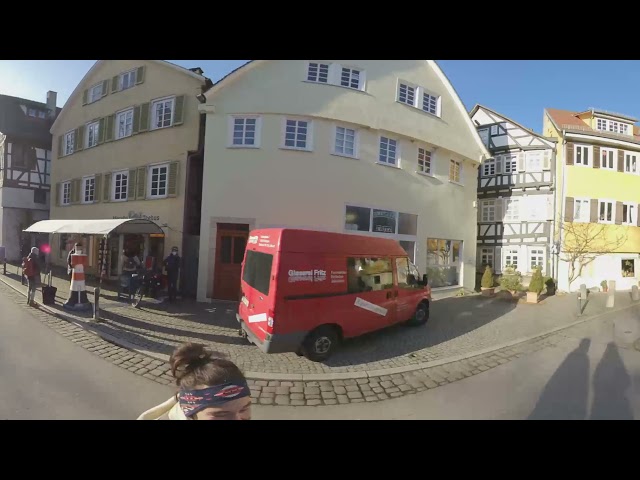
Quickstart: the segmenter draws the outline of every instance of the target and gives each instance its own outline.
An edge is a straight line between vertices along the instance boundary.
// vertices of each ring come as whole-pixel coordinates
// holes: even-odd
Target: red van
[[[240,333],[266,353],[295,352],[313,361],[323,361],[331,355],[340,340],[387,327],[397,323],[406,322],[411,325],[421,325],[428,321],[431,290],[427,283],[426,274],[421,281],[417,270],[397,241],[366,236],[293,229],[261,229],[250,232],[242,268],[242,297],[237,316],[240,327]]]

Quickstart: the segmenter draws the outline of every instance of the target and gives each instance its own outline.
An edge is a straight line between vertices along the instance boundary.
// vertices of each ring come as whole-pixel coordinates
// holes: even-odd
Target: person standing
[[[82,253],[82,247],[80,243],[75,243],[74,248],[68,253],[67,262],[68,268],[67,272],[69,276],[69,281],[71,281],[72,277],[73,268],[71,260],[73,254]]]
[[[30,253],[26,258],[23,263],[24,274],[27,278],[28,289],[27,304],[35,307],[35,296],[37,287],[40,283],[41,265],[39,257],[39,249],[36,247],[32,247]]]
[[[164,265],[166,269],[168,278],[168,283],[169,301],[173,303],[176,299],[177,291],[177,285],[181,264],[181,258],[178,254],[178,246],[173,246],[171,252],[171,253],[164,261]]]

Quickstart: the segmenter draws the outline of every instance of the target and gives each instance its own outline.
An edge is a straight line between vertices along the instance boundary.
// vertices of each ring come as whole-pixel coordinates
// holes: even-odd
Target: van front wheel
[[[310,332],[305,339],[302,346],[302,351],[305,357],[314,362],[319,362],[325,360],[331,356],[336,349],[339,339],[338,333],[337,333],[335,328],[328,326],[322,326]]]
[[[418,326],[427,323],[429,316],[429,308],[428,304],[424,303],[420,303],[418,306],[414,315],[407,323],[408,325],[413,326]]]

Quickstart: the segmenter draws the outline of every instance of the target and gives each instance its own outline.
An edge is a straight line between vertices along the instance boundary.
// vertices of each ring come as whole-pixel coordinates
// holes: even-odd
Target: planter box
[[[539,294],[535,292],[527,292],[527,296],[526,299],[527,303],[538,303],[539,298]]]

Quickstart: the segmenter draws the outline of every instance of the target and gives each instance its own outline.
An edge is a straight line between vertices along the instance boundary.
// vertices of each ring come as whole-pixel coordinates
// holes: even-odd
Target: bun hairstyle
[[[176,380],[176,385],[182,390],[191,390],[223,384],[232,380],[245,380],[243,373],[233,362],[225,359],[220,355],[205,349],[204,345],[192,343],[187,343],[175,349],[171,356],[170,363],[172,374]]]

